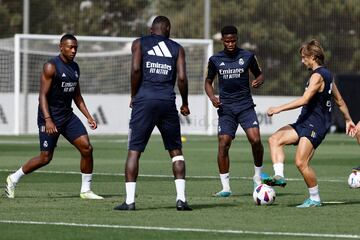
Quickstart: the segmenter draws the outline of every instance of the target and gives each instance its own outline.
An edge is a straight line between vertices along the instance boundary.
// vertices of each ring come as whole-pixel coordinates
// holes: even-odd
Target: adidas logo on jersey
[[[225,63],[223,62],[221,62],[219,66],[225,66]]]
[[[258,125],[258,123],[259,122],[255,121],[254,120],[253,125]]]
[[[148,51],[147,53],[150,55],[152,55],[162,57],[172,57],[172,56],[169,50],[164,41],[162,41],[153,47],[153,49]]]
[[[62,73],[62,77],[66,77],[66,74],[64,73]]]

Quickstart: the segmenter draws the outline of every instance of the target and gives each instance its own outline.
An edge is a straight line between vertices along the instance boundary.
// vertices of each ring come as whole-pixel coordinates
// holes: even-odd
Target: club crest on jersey
[[[76,71],[74,71],[74,74],[76,78],[79,78],[78,72]]]
[[[241,57],[239,60],[239,65],[243,65],[244,63],[244,61]]]
[[[46,141],[43,142],[43,147],[47,148],[48,146],[48,142]]]

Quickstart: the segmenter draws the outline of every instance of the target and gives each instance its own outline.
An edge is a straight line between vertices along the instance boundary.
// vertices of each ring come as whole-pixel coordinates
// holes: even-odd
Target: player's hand
[[[352,137],[354,137],[357,133],[357,128],[353,122],[354,121],[349,120],[351,121],[346,121],[346,134]]]
[[[180,108],[180,113],[184,116],[186,116],[190,114],[190,109],[189,111],[188,105],[184,105],[184,103]]]
[[[281,111],[276,107],[270,107],[269,109],[268,107],[267,114],[267,115],[271,117],[272,116],[275,114],[279,113]]]
[[[91,117],[87,119],[89,127],[93,130],[95,130],[97,128],[97,124],[95,120]]]
[[[262,79],[256,79],[252,81],[251,85],[253,88],[257,88],[261,86],[263,84],[264,80]]]
[[[218,97],[214,96],[210,98],[210,99],[212,103],[215,108],[219,108],[219,107],[222,103],[220,101]]]
[[[45,130],[48,135],[53,135],[57,133],[58,131],[55,124],[54,123],[51,118],[47,118],[46,120],[45,118]]]

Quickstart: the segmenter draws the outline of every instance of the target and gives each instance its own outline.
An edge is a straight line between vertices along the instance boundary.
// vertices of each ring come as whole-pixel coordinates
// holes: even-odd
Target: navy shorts
[[[62,124],[58,126],[55,127],[57,127],[58,133],[53,135],[48,135],[45,131],[45,122],[40,120],[38,126],[39,128],[40,151],[52,151],[56,147],[59,136],[62,135],[72,144],[74,140],[83,135],[88,135],[87,131],[85,127],[79,118],[74,114],[71,114],[73,115]]]
[[[218,120],[218,135],[230,135],[234,139],[237,129],[239,123],[244,130],[244,131],[250,128],[259,128],[259,124],[256,112],[255,112],[254,108],[250,108],[245,110],[240,111],[233,107],[223,105],[219,107],[218,112],[219,119]]]
[[[165,149],[167,150],[182,149],[180,126],[178,112],[176,108],[175,102],[171,101],[155,100],[146,100],[148,101],[135,102],[133,104],[129,126],[128,145],[128,149],[136,151],[143,152],[145,149],[154,127],[157,126],[162,136]]]
[[[289,125],[295,130],[299,137],[299,140],[301,137],[305,137],[310,140],[315,150],[318,146],[319,146],[325,137],[327,132],[327,129],[320,125],[316,125],[308,122],[297,122]]]

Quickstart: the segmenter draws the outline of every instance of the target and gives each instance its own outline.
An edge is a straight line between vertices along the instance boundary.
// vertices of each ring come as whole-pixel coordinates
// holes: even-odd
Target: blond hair
[[[325,56],[324,55],[324,51],[319,41],[318,41],[314,39],[302,45],[299,51],[301,56],[301,54],[302,54],[308,57],[309,57],[313,56],[315,60],[319,65],[323,65],[324,63]]]

